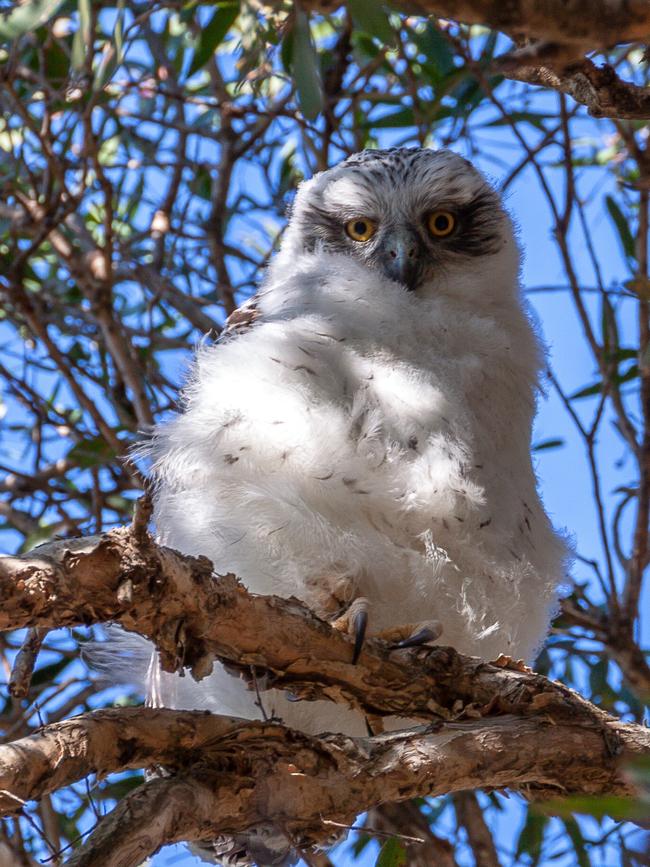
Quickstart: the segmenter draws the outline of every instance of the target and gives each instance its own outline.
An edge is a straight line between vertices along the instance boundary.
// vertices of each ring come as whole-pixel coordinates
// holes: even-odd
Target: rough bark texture
[[[357,664],[352,664],[352,640],[315,616],[300,600],[252,595],[232,575],[215,576],[208,559],[190,557],[155,543],[136,528],[120,528],[99,536],[54,542],[37,548],[25,556],[0,558],[0,630],[13,628],[71,626],[112,621],[151,639],[160,650],[163,667],[171,672],[187,665],[197,679],[210,672],[214,656],[248,674],[251,665],[266,672],[265,688],[284,687],[303,699],[325,698],[351,705],[372,716],[397,715],[425,720],[502,713],[531,714],[546,709],[588,720],[600,712],[574,692],[531,671],[510,666],[506,658],[493,665],[472,657],[463,657],[450,647],[425,648],[391,653],[384,642],[369,640]]]
[[[637,119],[650,117],[650,91],[646,88],[641,87],[622,81],[610,65],[599,67],[586,58],[582,62],[567,67],[562,75],[549,67],[522,65],[515,63],[503,63],[501,67],[507,77],[533,84],[552,88],[570,96],[577,102],[586,106],[592,116],[625,119]]]
[[[446,722],[371,738],[354,739],[341,735],[307,736],[274,723],[251,722],[199,712],[130,708],[99,711],[49,726],[20,741],[0,747],[0,810],[13,812],[23,802],[81,778],[91,769],[101,776],[114,771],[164,764],[172,776],[145,783],[123,801],[69,863],[97,867],[136,865],[167,841],[207,839],[271,821],[303,848],[327,839],[335,827],[352,825],[357,814],[381,803],[483,787],[511,787],[530,794],[611,794],[630,797],[635,792],[623,769],[626,763],[650,752],[650,731],[610,719],[604,725],[576,720],[557,721],[546,713],[523,719],[510,715],[486,719]]]
[[[650,733],[644,727],[620,723],[570,690],[504,658],[489,664],[444,647],[392,652],[380,641],[370,641],[355,666],[350,641],[294,599],[253,596],[232,576],[214,576],[208,559],[185,556],[150,540],[142,514],[131,526],[91,538],[56,541],[21,557],[0,558],[0,629],[23,627],[41,629],[113,621],[149,637],[159,646],[166,669],[189,665],[197,676],[209,671],[213,654],[244,672],[253,666],[267,674],[267,686],[284,686],[305,699],[324,698],[353,705],[375,716],[397,714],[429,721],[427,727],[360,740],[333,734],[314,738],[273,723],[259,723],[195,712],[137,708],[99,711],[45,727],[33,735],[0,748],[0,811],[8,812],[93,772],[102,775],[128,769],[163,765],[169,776],[148,782],[132,793],[102,822],[69,863],[76,865],[136,865],[166,842],[207,839],[271,822],[302,848],[324,841],[338,828],[352,824],[356,815],[378,804],[483,787],[514,787],[533,797],[570,793],[634,796],[634,785],[624,772],[627,762],[650,754]]]

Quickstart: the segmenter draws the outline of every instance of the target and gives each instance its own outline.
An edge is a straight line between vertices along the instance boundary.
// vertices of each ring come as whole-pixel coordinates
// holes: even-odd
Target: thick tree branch
[[[525,39],[575,46],[577,53],[608,47],[618,43],[643,41],[650,32],[650,6],[643,0],[537,0],[415,0],[393,0],[391,5],[412,14],[433,15],[472,24],[480,24],[504,32],[516,40]]]
[[[357,664],[352,664],[352,640],[315,616],[300,600],[250,595],[233,575],[215,576],[208,558],[194,558],[155,544],[137,525],[82,539],[62,540],[38,547],[25,556],[0,558],[0,630],[25,627],[51,628],[113,621],[152,640],[159,648],[163,669],[173,671],[187,665],[198,680],[210,671],[215,656],[247,674],[252,666],[265,670],[265,688],[286,688],[304,700],[323,698],[352,705],[371,716],[397,715],[425,720],[492,713],[534,714],[545,708],[576,719],[595,720],[600,712],[574,692],[530,671],[489,664],[472,657],[463,657],[452,648],[440,647],[391,653],[386,643],[370,639]]]
[[[197,676],[209,672],[213,655],[245,671],[252,665],[268,673],[268,686],[289,688],[303,698],[326,698],[351,704],[372,715],[396,714],[433,721],[428,728],[360,740],[337,734],[314,738],[276,724],[245,721],[203,713],[141,708],[100,711],[45,727],[31,736],[0,748],[0,809],[13,812],[29,801],[93,772],[101,776],[111,772],[162,764],[173,776],[142,786],[117,808],[73,858],[73,865],[134,865],[168,841],[205,839],[272,822],[300,848],[323,841],[336,825],[352,824],[357,814],[381,803],[483,787],[515,787],[530,793],[635,794],[624,770],[625,763],[650,752],[650,735],[644,727],[621,724],[568,689],[504,660],[491,665],[444,647],[392,653],[380,641],[371,641],[354,666],[350,641],[296,600],[250,595],[232,575],[215,576],[208,559],[190,557],[154,543],[146,532],[147,502],[142,503],[133,525],[91,538],[52,542],[23,556],[0,558],[0,628],[28,627],[42,629],[112,620],[155,641],[168,671],[187,664]],[[184,795],[189,785],[195,796],[190,800]]]
[[[120,804],[70,863],[77,865],[136,865],[167,841],[204,840],[222,834],[233,834],[263,823],[276,825],[302,848],[324,840],[338,824],[352,824],[356,815],[380,803],[483,787],[514,787],[529,795],[574,794],[633,796],[635,792],[623,766],[650,752],[650,731],[608,719],[606,737],[601,726],[568,719],[559,721],[545,713],[524,720],[510,715],[497,718],[443,723],[371,738],[352,739],[343,735],[307,736],[275,723],[252,722],[198,712],[135,708],[98,711],[48,726],[20,741],[0,747],[1,809],[14,812],[22,803],[95,771],[98,775],[162,763],[172,776],[143,785]],[[615,756],[609,746],[614,740],[619,746]]]

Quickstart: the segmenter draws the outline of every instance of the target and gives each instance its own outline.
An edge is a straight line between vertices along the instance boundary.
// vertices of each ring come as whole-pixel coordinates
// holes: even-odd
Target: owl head
[[[517,283],[518,253],[510,220],[503,209],[499,195],[467,160],[450,151],[421,148],[393,148],[386,150],[365,150],[305,182],[298,189],[280,254],[285,261],[303,253],[317,252],[338,253],[353,257],[372,270],[381,272],[407,291],[427,295],[458,281],[459,276],[477,276],[484,288],[487,272],[506,272],[506,282]]]

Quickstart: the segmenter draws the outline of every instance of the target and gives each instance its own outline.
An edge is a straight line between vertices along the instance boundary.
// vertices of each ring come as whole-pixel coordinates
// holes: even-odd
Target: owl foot
[[[368,621],[369,600],[365,597],[357,597],[343,614],[332,622],[332,626],[337,630],[345,632],[354,637],[353,664],[357,662],[362,649],[365,637]]]
[[[377,633],[376,637],[388,642],[393,650],[427,645],[432,643],[442,634],[443,628],[440,622],[435,619],[414,624],[403,624],[399,626],[387,628]]]

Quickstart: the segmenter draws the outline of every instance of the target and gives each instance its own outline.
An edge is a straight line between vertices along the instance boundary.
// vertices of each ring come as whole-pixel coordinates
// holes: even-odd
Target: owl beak
[[[393,232],[387,237],[383,245],[385,251],[382,264],[385,272],[390,279],[402,284],[410,291],[414,291],[419,284],[421,275],[421,267],[422,245],[420,240],[410,229],[400,229]]]

